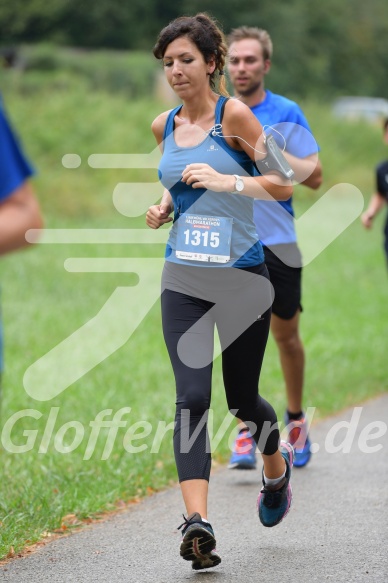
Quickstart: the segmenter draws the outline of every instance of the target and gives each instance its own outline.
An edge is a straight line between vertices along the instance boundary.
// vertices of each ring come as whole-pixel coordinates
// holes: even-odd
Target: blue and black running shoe
[[[286,472],[285,476],[280,483],[273,487],[267,486],[264,480],[264,471],[263,474],[263,487],[259,495],[257,502],[257,508],[260,520],[263,525],[267,527],[272,527],[278,524],[283,520],[290,510],[292,499],[292,491],[290,482],[291,470],[293,464],[294,454],[293,448],[291,444],[282,441],[280,447],[281,453],[286,463]]]

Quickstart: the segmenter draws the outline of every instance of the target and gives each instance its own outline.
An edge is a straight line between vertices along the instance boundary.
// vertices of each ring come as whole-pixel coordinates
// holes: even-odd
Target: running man
[[[294,467],[306,466],[310,458],[310,441],[308,435],[308,422],[305,418],[302,404],[305,361],[304,349],[299,330],[299,320],[302,309],[301,300],[301,288],[302,262],[295,231],[293,206],[291,197],[288,201],[254,201],[255,220],[259,237],[264,246],[265,260],[275,292],[275,299],[272,307],[271,330],[277,345],[286,388],[287,406],[285,422],[289,429],[288,441],[294,444],[295,451]],[[243,26],[232,30],[228,38],[228,71],[237,98],[249,107],[268,133],[266,126],[274,127],[280,134],[275,131],[273,135],[285,149],[284,153],[295,173],[295,181],[315,190],[320,187],[322,180],[322,169],[317,154],[318,148],[302,110],[295,102],[269,91],[264,85],[265,77],[270,71],[273,48],[271,38],[267,31],[254,27]],[[230,469],[252,469],[256,467],[255,443],[245,425],[240,424],[229,465]],[[285,145],[280,135],[285,137]]]

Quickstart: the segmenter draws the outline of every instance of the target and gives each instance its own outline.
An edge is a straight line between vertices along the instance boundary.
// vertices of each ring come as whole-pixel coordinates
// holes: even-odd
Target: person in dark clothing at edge
[[[367,209],[361,216],[362,225],[367,229],[372,227],[375,216],[384,208],[386,208],[388,201],[388,160],[385,160],[378,165],[376,169],[376,190],[372,196]],[[384,247],[387,269],[388,267],[388,213],[387,215],[384,230]],[[384,141],[388,146],[388,118],[384,120],[383,127],[383,137]]]

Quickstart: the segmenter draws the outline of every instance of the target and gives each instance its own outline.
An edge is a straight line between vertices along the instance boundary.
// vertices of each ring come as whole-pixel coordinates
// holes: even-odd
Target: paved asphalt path
[[[264,528],[260,523],[255,510],[260,481],[260,471],[233,471],[222,468],[215,471],[211,478],[209,517],[215,529],[218,550],[223,562],[216,568],[198,572],[193,571],[190,564],[179,557],[180,532],[175,528],[180,524],[183,507],[178,486],[154,495],[123,513],[47,544],[25,558],[16,559],[0,568],[0,581],[16,583],[98,582],[117,583],[177,583],[189,581],[196,583],[266,583],[355,582],[388,583],[388,394],[366,403],[362,408],[349,409],[314,426],[311,433],[312,441],[320,447],[306,468],[293,470],[294,499],[291,511],[283,523],[273,528]],[[346,436],[351,444],[349,453],[332,450],[343,444]],[[377,448],[376,452],[366,452],[365,448]],[[344,426],[353,418],[351,428]]]

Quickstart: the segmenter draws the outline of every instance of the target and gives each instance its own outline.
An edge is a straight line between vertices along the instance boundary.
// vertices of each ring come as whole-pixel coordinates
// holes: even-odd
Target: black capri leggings
[[[211,461],[211,456],[206,423],[211,397],[211,386],[214,334],[214,326],[217,326],[222,352],[222,364],[223,378],[229,410],[248,424],[260,451],[270,456],[278,449],[279,437],[276,414],[271,405],[258,394],[259,378],[269,331],[273,292],[265,265],[244,269],[203,267],[187,267],[166,262],[163,273],[161,298],[163,330],[176,381],[176,410],[174,436],[174,451],[179,480],[203,479],[209,480]]]

